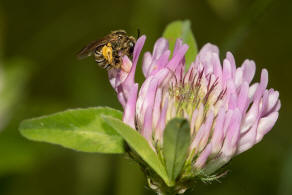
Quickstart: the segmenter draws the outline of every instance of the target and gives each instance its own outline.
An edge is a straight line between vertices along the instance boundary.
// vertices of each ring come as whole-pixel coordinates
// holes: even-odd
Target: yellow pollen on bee
[[[106,60],[110,63],[112,63],[113,58],[112,55],[112,48],[111,43],[109,43],[103,47],[102,50],[102,54]]]

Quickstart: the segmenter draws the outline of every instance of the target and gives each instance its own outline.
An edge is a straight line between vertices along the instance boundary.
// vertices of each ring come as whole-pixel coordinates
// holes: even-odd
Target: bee
[[[81,50],[77,55],[79,59],[93,55],[94,55],[95,60],[99,66],[107,70],[111,70],[109,69],[114,68],[118,69],[121,68],[122,62],[122,58],[126,55],[131,58],[133,54],[134,47],[136,42],[136,39],[132,36],[128,36],[125,30],[116,30],[116,31],[112,31],[112,32],[101,39],[97,41],[94,41],[90,43]]]

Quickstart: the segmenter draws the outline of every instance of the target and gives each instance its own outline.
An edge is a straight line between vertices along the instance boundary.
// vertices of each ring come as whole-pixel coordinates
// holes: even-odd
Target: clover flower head
[[[185,55],[189,47],[178,38],[172,55],[167,40],[163,38],[157,39],[152,53],[148,52],[144,54],[142,69],[146,79],[138,91],[138,85],[134,79],[137,62],[146,38],[144,35],[138,39],[135,47],[132,62],[127,56],[123,57],[123,66],[120,70],[114,69],[109,71],[110,82],[117,93],[118,98],[124,109],[123,121],[143,135],[156,153],[163,149],[163,134],[167,123],[177,117],[184,118],[189,121],[191,142],[188,151],[187,160],[180,176],[181,182],[197,177],[208,179],[217,170],[232,159],[231,158],[249,149],[257,143],[261,141],[265,134],[271,130],[277,120],[280,107],[279,92],[272,89],[267,89],[268,79],[268,73],[266,69],[261,70],[260,82],[252,83],[256,68],[255,62],[251,60],[246,60],[237,68],[233,55],[228,51],[222,64],[219,57],[219,50],[216,46],[209,43],[203,46],[188,70],[186,70]],[[178,192],[184,191],[186,187],[180,187]],[[150,185],[155,189],[155,180]]]

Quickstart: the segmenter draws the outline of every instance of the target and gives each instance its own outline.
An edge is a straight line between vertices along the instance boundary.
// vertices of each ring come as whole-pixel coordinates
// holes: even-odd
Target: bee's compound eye
[[[134,50],[134,46],[135,46],[133,42],[131,42],[129,44],[130,52],[131,54]]]

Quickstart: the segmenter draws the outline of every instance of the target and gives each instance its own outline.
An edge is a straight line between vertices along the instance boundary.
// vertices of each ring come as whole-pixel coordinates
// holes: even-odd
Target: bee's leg
[[[103,57],[102,53],[96,50],[95,55],[94,53],[95,58],[103,58]]]
[[[95,49],[94,53],[98,56],[102,56],[102,52],[98,49]]]
[[[106,69],[107,71],[111,69],[113,67],[109,64],[106,64],[104,67],[105,71]]]
[[[98,64],[102,63],[105,63],[106,59],[103,57],[102,52],[97,49],[94,51],[95,59],[95,60]]]
[[[106,61],[106,59],[102,58],[98,59],[96,59],[94,60],[98,63],[102,63]]]
[[[115,57],[114,60],[114,67],[116,68],[120,68],[121,63],[122,59],[119,57]]]
[[[102,53],[101,52],[96,50],[95,53],[96,56],[102,56]]]

